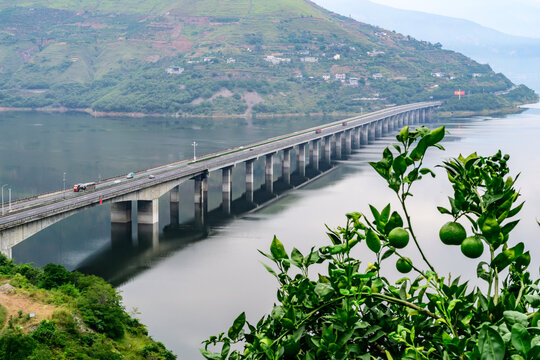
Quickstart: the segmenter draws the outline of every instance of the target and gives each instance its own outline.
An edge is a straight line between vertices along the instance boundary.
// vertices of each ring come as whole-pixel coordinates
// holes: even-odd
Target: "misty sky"
[[[370,0],[373,2],[398,8],[421,11],[431,13],[470,20],[485,26],[510,34],[531,37],[540,38],[540,0],[425,0]],[[332,0],[312,0],[316,3],[332,11]],[[355,0],[350,0],[353,4]]]

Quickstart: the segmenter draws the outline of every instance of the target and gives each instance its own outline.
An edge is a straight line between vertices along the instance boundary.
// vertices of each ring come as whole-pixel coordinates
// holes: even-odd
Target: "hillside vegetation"
[[[17,265],[0,254],[0,358],[13,360],[88,359],[112,360],[129,359],[173,360],[177,358],[160,343],[154,341],[149,337],[145,326],[127,313],[122,306],[121,297],[115,289],[99,277],[69,272],[60,265],[48,264],[42,269],[26,265]]]
[[[306,0],[225,0],[79,1],[43,0],[12,2],[1,0],[0,5],[0,106],[25,108],[60,107],[106,112],[136,112],[175,115],[247,115],[251,113],[312,113],[355,112],[422,100],[451,98],[455,90],[461,89],[470,94],[488,94],[509,89],[513,85],[503,74],[495,74],[489,66],[479,64],[461,54],[441,49],[440,44],[432,44],[351,20],[325,10]],[[528,96],[536,97],[530,90]]]

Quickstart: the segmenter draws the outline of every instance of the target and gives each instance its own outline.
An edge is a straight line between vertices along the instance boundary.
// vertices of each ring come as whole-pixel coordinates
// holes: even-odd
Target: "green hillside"
[[[423,42],[333,14],[305,0],[189,0],[50,1],[42,0],[13,2],[2,0],[0,4],[0,106],[29,108],[60,107],[106,112],[137,112],[176,115],[248,115],[252,113],[317,113],[354,112],[420,100],[452,98],[454,90],[463,89],[469,94],[501,92],[514,85],[504,76],[457,53],[440,49],[440,45]],[[522,90],[510,100],[498,97],[498,108],[522,101],[522,94],[534,99],[534,93]]]

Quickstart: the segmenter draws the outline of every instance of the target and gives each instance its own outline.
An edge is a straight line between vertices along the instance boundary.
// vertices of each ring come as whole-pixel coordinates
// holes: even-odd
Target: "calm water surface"
[[[233,319],[244,310],[252,323],[270,310],[275,298],[275,282],[259,263],[264,260],[256,249],[267,249],[275,233],[289,250],[294,246],[306,253],[311,246],[326,244],[324,224],[334,227],[343,224],[348,211],[368,211],[368,203],[380,207],[395,202],[390,191],[370,168],[366,161],[378,159],[383,149],[394,137],[386,137],[356,152],[333,172],[265,208],[210,227],[207,234],[200,234],[181,226],[169,226],[168,204],[164,199],[160,206],[160,244],[146,244],[143,235],[111,232],[108,208],[94,208],[61,222],[17,246],[13,252],[17,261],[32,261],[36,263],[59,262],[70,268],[94,272],[112,280],[122,292],[126,309],[140,311],[139,317],[148,327],[150,334],[184,359],[199,359],[198,346],[206,337],[228,329]],[[224,123],[217,127],[196,127],[180,122],[162,120],[96,119],[79,115],[1,114],[0,119],[0,154],[11,154],[0,158],[0,181],[13,187],[14,194],[28,195],[62,188],[62,172],[67,172],[69,186],[75,182],[111,176],[192,156],[191,142],[195,140],[200,144],[197,150],[204,153],[315,125],[322,120],[299,119],[292,125],[270,122],[249,127],[241,123]],[[517,186],[527,202],[512,242],[525,241],[532,255],[540,254],[539,230],[536,220],[540,215],[540,160],[537,156],[540,133],[540,107],[534,106],[521,114],[500,118],[452,119],[445,123],[451,133],[445,140],[446,151],[432,152],[427,161],[432,166],[447,158],[476,151],[487,156],[500,149],[511,155],[510,165],[514,174],[522,173]],[[438,228],[448,220],[436,211],[436,205],[446,205],[451,188],[438,168],[439,183],[428,177],[416,188],[410,204],[417,233],[427,249],[427,254],[440,273],[460,274],[467,279],[474,279],[477,262],[460,257],[458,248],[443,247],[437,238]],[[181,222],[192,218],[192,183],[182,187],[181,201],[185,201],[180,216]],[[220,174],[213,175],[210,191],[211,208],[219,206],[219,190]],[[233,173],[235,185],[233,192],[237,198],[242,195],[244,167],[238,166]],[[367,263],[371,258],[370,251],[359,245],[357,255]],[[533,256],[532,271],[536,275],[539,263],[537,256]],[[421,263],[411,247],[407,255]],[[262,183],[262,164],[259,164],[258,184]],[[391,270],[387,276],[397,276]]]

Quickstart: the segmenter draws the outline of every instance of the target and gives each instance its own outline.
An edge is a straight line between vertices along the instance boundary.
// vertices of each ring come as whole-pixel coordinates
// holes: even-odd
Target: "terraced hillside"
[[[0,106],[26,108],[69,108],[100,112],[135,112],[174,115],[230,115],[352,112],[415,101],[452,98],[454,90],[463,89],[469,94],[487,94],[510,89],[513,85],[505,76],[458,53],[442,50],[439,45],[420,41],[330,13],[306,0],[164,0],[74,1],[50,0],[18,1],[16,7],[12,1],[0,0]],[[499,108],[536,97],[527,88],[488,100]]]

